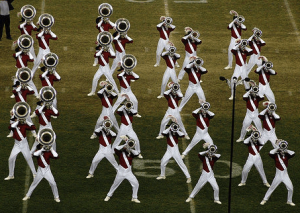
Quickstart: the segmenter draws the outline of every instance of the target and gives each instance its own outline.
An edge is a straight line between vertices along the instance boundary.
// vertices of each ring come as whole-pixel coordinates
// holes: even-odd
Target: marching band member
[[[277,143],[278,147],[274,149],[269,152],[270,157],[274,159],[276,168],[276,173],[274,178],[270,187],[267,191],[263,199],[260,204],[263,205],[267,202],[273,192],[282,181],[285,185],[288,191],[287,202],[288,205],[294,206],[296,205],[292,202],[293,190],[293,185],[288,174],[287,168],[289,159],[295,156],[295,152],[287,149],[288,147],[288,142],[284,141],[285,140],[278,139],[276,143]]]
[[[39,66],[42,61],[42,60],[47,53],[50,53],[49,41],[50,39],[55,40],[59,39],[55,36],[57,35],[53,33],[50,28],[43,28],[36,36],[37,39],[39,44],[39,51],[36,60],[34,61],[34,65],[32,69],[32,75],[33,77],[35,73]]]
[[[206,100],[206,99],[202,88],[200,84],[202,75],[207,73],[208,72],[206,68],[202,67],[203,63],[203,59],[202,59],[198,57],[194,56],[190,59],[192,60],[184,69],[186,73],[187,71],[189,78],[189,85],[183,98],[179,106],[179,112],[181,112],[186,103],[187,103],[192,96],[192,95],[196,93],[198,97],[199,101],[200,99],[204,101]]]
[[[246,185],[247,178],[250,171],[254,164],[261,177],[264,185],[268,187],[270,187],[269,183],[267,181],[263,166],[263,163],[259,152],[263,146],[265,142],[261,140],[261,133],[256,130],[252,132],[251,136],[245,139],[244,144],[249,147],[248,148],[248,152],[249,152],[248,158],[243,168],[242,174],[242,178],[241,183],[237,186],[242,186]]]
[[[45,147],[40,144],[37,147],[38,150],[34,152],[33,156],[37,157],[38,167],[37,173],[26,195],[23,199],[23,201],[29,200],[34,190],[43,178],[44,178],[48,181],[50,186],[51,186],[52,192],[54,196],[54,200],[57,202],[60,202],[57,186],[57,185],[54,178],[50,168],[50,158],[54,159],[58,159],[58,155],[56,151],[51,147],[50,149],[46,149]]]
[[[116,170],[118,170],[118,165],[113,154],[114,154],[114,152],[111,146],[111,143],[112,139],[116,137],[116,133],[111,130],[111,126],[112,124],[110,119],[106,116],[105,116],[103,121],[99,128],[95,129],[95,133],[99,138],[99,149],[92,161],[92,163],[90,167],[88,176],[85,178],[90,178],[94,177],[94,172],[102,159],[105,158],[109,161]]]
[[[126,32],[116,32],[117,35],[114,37],[113,42],[115,47],[116,53],[116,58],[115,58],[111,67],[111,73],[113,74],[118,65],[118,63],[122,61],[122,57],[126,54],[125,49],[125,45],[133,42],[132,38],[130,38],[127,34],[128,28]],[[116,24],[118,22],[117,20]]]
[[[129,98],[131,102],[132,101],[134,109],[138,112],[138,101],[131,89],[131,82],[133,82],[139,79],[139,77],[136,73],[131,70],[133,69],[128,69],[124,68],[124,64],[122,61],[122,65],[120,71],[123,71],[117,75],[118,80],[119,78],[120,86],[120,94],[113,107],[113,111],[114,113],[119,106],[125,99],[125,96],[122,94],[126,94]],[[137,113],[135,116],[137,117],[141,117],[142,116]],[[135,58],[134,56],[130,55],[129,56],[133,58],[131,59]]]
[[[210,121],[215,115],[213,112],[209,111],[210,105],[208,102],[205,102],[201,101],[201,105],[200,108],[197,109],[192,112],[192,114],[196,120],[197,121],[197,125],[196,132],[191,142],[182,154],[181,156],[183,160],[187,154],[188,154],[190,150],[202,140],[203,140],[208,144],[213,144],[213,141],[208,132],[209,123]]]
[[[262,96],[260,96],[259,91],[259,87],[257,86],[252,86],[250,90],[243,95],[243,98],[246,103],[247,111],[244,119],[243,124],[240,135],[239,139],[235,142],[240,142],[244,140],[246,133],[246,132],[247,127],[252,123],[250,122],[254,122],[254,123],[260,133],[262,133],[262,129],[261,122],[258,116],[259,115],[258,108],[259,102],[263,100],[265,98]]]
[[[13,88],[14,88],[12,91],[15,97],[16,102],[27,102],[27,95],[35,94],[34,93],[34,92],[32,88],[28,85],[24,84],[22,84],[18,81],[17,80],[14,86],[13,84]]]
[[[60,81],[61,79],[60,75],[57,72],[55,68],[54,69],[48,68],[44,66],[45,67],[41,67],[41,72],[42,70],[43,74],[39,75],[40,81],[41,79],[42,87],[46,86],[50,86],[54,87],[53,86],[54,81]]]
[[[115,141],[114,142],[112,146],[113,149],[120,144],[121,140],[122,141],[120,136],[125,135],[127,135],[134,140],[136,144],[135,147],[136,151],[140,154],[138,156],[139,158],[143,158],[141,154],[140,153],[141,152],[140,147],[140,143],[138,138],[137,135],[133,129],[132,120],[133,122],[133,116],[137,114],[137,112],[134,107],[133,103],[129,100],[126,100],[122,106],[117,110],[117,115],[118,113],[121,117],[121,123],[119,131]]]
[[[139,153],[135,148],[135,142],[124,135],[120,137],[127,143],[125,145],[117,146],[114,150],[119,159],[119,164],[116,177],[113,184],[110,189],[104,201],[109,201],[112,196],[114,192],[122,182],[126,178],[130,183],[132,187],[132,197],[131,201],[137,203],[141,203],[138,199],[138,193],[139,183],[135,175],[133,174],[132,169],[132,160],[139,155]]]
[[[203,148],[204,147],[208,147],[208,151],[199,152],[198,156],[202,162],[203,166],[202,173],[197,183],[186,202],[191,202],[192,200],[207,182],[209,182],[212,187],[214,191],[214,203],[221,204],[222,204],[220,200],[219,199],[219,187],[214,176],[213,168],[215,163],[221,156],[220,154],[216,154],[217,150],[217,146],[216,145],[204,144]]]
[[[236,61],[236,65],[231,80],[231,96],[229,99],[229,100],[233,100],[234,78],[238,79],[241,75],[242,80],[243,79],[247,78],[246,66],[247,62],[246,63],[247,56],[251,55],[254,53],[253,52],[250,48],[246,47],[248,45],[246,40],[237,39],[235,47],[233,47],[231,51],[235,56]],[[245,81],[244,80],[244,85],[246,90],[248,90],[250,88],[248,83]]]
[[[252,50],[253,50],[253,54],[251,55],[247,65],[246,68],[247,72],[247,76],[249,74],[251,70],[255,65],[259,66],[260,63],[261,65],[261,61],[259,59],[260,55],[261,47],[266,45],[265,41],[264,41],[261,39],[262,31],[257,28],[255,28],[252,30],[253,34],[248,40],[249,45]]]
[[[160,139],[164,137],[162,134],[162,133],[165,129],[167,124],[170,119],[170,116],[175,118],[180,127],[180,128],[184,133],[186,139],[190,139],[184,127],[178,108],[178,103],[181,98],[182,100],[182,94],[180,91],[180,87],[178,83],[169,82],[168,86],[170,89],[164,92],[164,95],[168,102],[168,108],[161,122],[160,129],[158,136],[157,135],[156,139]]]
[[[167,149],[162,159],[161,160],[161,174],[156,178],[157,180],[166,179],[165,172],[166,166],[170,159],[173,157],[185,175],[187,179],[186,183],[190,183],[191,181],[191,177],[186,166],[180,156],[179,148],[178,147],[178,139],[184,137],[185,134],[181,131],[180,130],[178,123],[174,122],[172,122],[170,126],[161,133],[166,137],[167,141]]]
[[[107,118],[107,115],[112,122],[118,133],[119,130],[119,126],[115,116],[112,108],[113,100],[114,99],[118,96],[117,95],[114,91],[113,85],[109,83],[102,81],[100,83],[100,86],[102,86],[102,89],[97,92],[97,94],[101,101],[102,105],[102,111],[96,123],[94,131],[94,132],[97,130],[96,129],[100,128],[100,125],[104,119],[105,115]],[[89,138],[93,139],[97,137],[95,133],[93,133],[91,137]]]
[[[231,30],[231,40],[228,49],[228,67],[227,65],[224,69],[229,70],[227,69],[232,69],[232,64],[233,58],[231,50],[233,49],[236,44],[236,42],[235,44],[236,39],[241,39],[241,36],[242,30],[247,30],[246,26],[242,23],[246,20],[245,19],[243,16],[239,16],[237,12],[231,9],[230,14],[235,16],[233,16],[233,21],[229,24],[227,28],[230,30]]]
[[[19,117],[18,110],[22,111],[19,113],[24,113],[26,111],[30,114],[30,108],[28,104],[24,102],[24,103],[18,102],[21,104],[15,104],[14,108],[14,114],[16,118],[17,118],[15,122],[11,123],[9,126],[9,130],[13,130],[13,137],[15,141],[14,146],[12,150],[8,161],[9,165],[9,175],[3,180],[9,180],[14,179],[14,176],[15,162],[18,154],[21,152],[26,160],[34,176],[36,175],[36,172],[33,161],[31,156],[29,147],[26,135],[26,131],[31,131],[33,136],[36,137],[36,128],[34,124],[29,122],[30,121],[26,120],[27,115],[23,114]],[[19,108],[16,113],[15,108]]]
[[[268,142],[266,141],[270,141],[272,144],[275,149],[276,147],[276,142],[277,138],[276,134],[275,129],[276,122],[280,120],[281,119],[279,115],[275,113],[276,109],[277,109],[277,105],[273,103],[268,102],[264,102],[263,105],[267,108],[260,112],[259,114],[259,118],[262,120],[263,124],[262,139],[264,142],[264,144]]]
[[[185,51],[186,53],[185,58],[183,63],[182,68],[179,73],[178,77],[178,81],[182,80],[184,76],[185,72],[185,68],[190,62],[190,58],[197,55],[196,50],[197,52],[197,46],[201,44],[203,42],[198,38],[200,35],[201,34],[197,31],[193,31],[193,29],[189,27],[186,27],[185,30],[186,34],[181,40],[182,42],[185,46]]]
[[[275,98],[274,94],[271,89],[270,86],[269,81],[270,83],[270,76],[272,75],[276,75],[277,73],[272,69],[273,67],[273,63],[267,60],[266,57],[262,56],[258,58],[261,58],[262,60],[262,66],[258,67],[255,71],[255,73],[259,75],[259,86],[260,94],[266,96],[270,102],[275,103]]]
[[[100,51],[96,53],[95,53],[94,57],[98,59],[99,68],[95,74],[93,79],[92,88],[91,92],[87,95],[89,96],[91,96],[95,95],[95,93],[97,86],[98,81],[102,75],[106,75],[105,76],[108,80],[114,87],[117,92],[119,93],[117,86],[112,76],[112,73],[110,72],[109,63],[109,58],[115,58],[115,52],[112,50],[107,46],[103,46],[99,45],[98,47]]]
[[[156,98],[162,98],[169,78],[171,78],[174,83],[178,83],[178,80],[176,75],[175,66],[176,62],[180,57],[180,55],[176,53],[176,47],[174,47],[173,43],[169,42],[170,44],[170,46],[167,52],[163,52],[161,55],[162,57],[166,62],[167,68],[163,76],[161,88],[161,92],[159,96]]]
[[[155,67],[159,66],[161,58],[161,54],[165,48],[166,51],[167,50],[168,50],[170,46],[169,42],[169,38],[170,34],[175,28],[174,24],[173,26],[172,23],[173,21],[171,17],[160,16],[160,21],[162,22],[157,25],[157,30],[158,30],[160,34],[160,38],[158,42],[156,53],[156,64],[153,66]]]

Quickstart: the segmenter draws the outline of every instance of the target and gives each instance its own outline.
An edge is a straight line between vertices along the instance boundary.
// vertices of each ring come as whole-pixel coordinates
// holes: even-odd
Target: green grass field
[[[267,45],[262,48],[262,54],[272,61],[277,75],[271,77],[271,87],[275,95],[281,121],[276,124],[276,137],[288,140],[290,149],[296,152],[296,156],[289,163],[289,174],[294,186],[293,207],[286,205],[287,191],[283,183],[277,188],[264,207],[259,204],[268,189],[263,185],[257,171],[254,167],[249,174],[246,187],[237,187],[241,179],[240,170],[246,161],[248,154],[247,147],[241,143],[234,143],[233,161],[236,165],[232,182],[232,195],[231,212],[237,213],[258,212],[300,212],[300,198],[299,192],[300,162],[298,155],[300,148],[298,141],[299,135],[299,73],[300,35],[293,23],[300,29],[300,5],[298,0],[272,0],[259,1],[225,0],[189,1],[190,3],[176,3],[176,0],[149,0],[147,4],[137,0],[107,0],[113,7],[114,11],[110,19],[114,22],[119,18],[127,18],[131,25],[128,34],[135,42],[126,46],[126,53],[135,55],[138,63],[134,70],[141,78],[132,84],[132,90],[139,101],[139,113],[143,118],[134,118],[133,126],[139,138],[144,159],[135,159],[133,170],[141,184],[138,193],[141,204],[131,203],[131,185],[125,180],[108,203],[103,201],[115,177],[115,171],[106,159],[101,161],[92,179],[86,179],[91,162],[98,149],[98,140],[89,140],[101,110],[101,102],[96,96],[88,97],[94,75],[98,67],[92,67],[95,42],[98,32],[95,26],[95,20],[98,15],[97,8],[103,1],[85,0],[46,0],[44,11],[53,15],[56,20],[52,30],[58,37],[58,41],[50,41],[50,49],[60,57],[57,71],[63,79],[54,85],[58,94],[58,108],[61,116],[51,122],[57,135],[57,149],[60,159],[51,161],[51,169],[57,183],[61,203],[55,203],[49,184],[44,179],[37,187],[28,202],[21,201],[27,191],[26,180],[32,183],[32,176],[21,153],[17,158],[15,172],[15,179],[10,181],[3,180],[8,174],[8,158],[14,143],[12,138],[7,138],[9,121],[9,112],[15,103],[14,99],[10,99],[12,84],[11,77],[16,73],[15,62],[12,56],[11,41],[5,39],[5,29],[0,46],[0,164],[0,212],[45,212],[49,213],[90,212],[228,212],[228,207],[229,173],[230,147],[232,102],[228,100],[230,93],[228,86],[219,80],[219,76],[231,77],[233,70],[223,70],[227,63],[227,50],[230,40],[230,31],[226,28],[233,18],[228,12],[233,9],[246,18],[245,24],[248,29],[241,38],[250,38],[252,28],[257,27],[263,31],[263,39]],[[202,141],[191,151],[185,161],[189,166],[192,182],[190,186],[185,183],[186,179],[179,167],[175,163],[169,162],[168,167],[171,174],[164,180],[158,181],[154,178],[160,174],[160,161],[166,150],[166,139],[156,140],[161,121],[167,108],[167,100],[155,98],[159,95],[162,77],[166,67],[163,60],[158,68],[154,68],[156,48],[159,36],[156,26],[159,22],[159,18],[167,13],[172,17],[176,29],[172,34],[170,40],[174,43],[182,57],[178,62],[182,65],[185,54],[181,39],[184,34],[184,27],[189,26],[199,31],[202,42],[198,50],[198,56],[204,59],[204,66],[209,72],[203,76],[202,88],[215,116],[210,125],[209,132],[222,157],[214,169],[220,189],[220,198],[222,205],[213,204],[213,191],[209,183],[198,193],[192,204],[185,202],[189,195],[189,189],[195,186],[201,173],[197,152],[202,151]],[[37,9],[36,22],[41,14],[42,0],[14,1],[15,10],[11,11],[11,34],[15,41],[19,36],[19,19],[16,14],[24,4],[31,4]],[[196,122],[191,113],[200,106],[195,94],[183,109],[182,118],[191,139],[196,131]],[[238,138],[246,110],[245,102],[241,99],[244,92],[243,86],[238,86],[237,91],[234,141]],[[275,175],[275,164],[268,154],[272,147],[269,141],[261,151],[265,172],[270,185]],[[183,94],[188,86],[188,79],[186,74],[180,84]],[[181,153],[190,141],[184,139],[179,145]],[[34,110],[36,101],[35,97],[29,97],[28,102]],[[42,71],[37,71],[34,81],[40,90],[41,84],[37,76]],[[249,77],[258,82],[258,76],[252,71]],[[292,18],[289,15],[285,2],[288,2]],[[29,141],[32,145],[33,139],[29,133]],[[38,50],[37,42],[35,42],[36,55]],[[38,126],[38,120],[34,119],[34,123]],[[176,68],[177,74],[181,68]],[[259,111],[263,109],[261,104]]]

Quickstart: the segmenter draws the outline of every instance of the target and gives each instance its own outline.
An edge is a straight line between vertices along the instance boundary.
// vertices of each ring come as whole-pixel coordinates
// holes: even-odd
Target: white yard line
[[[196,1],[174,1],[174,3],[208,3],[208,1],[206,0],[200,0]]]
[[[300,45],[300,36],[299,31],[298,29],[294,18],[289,5],[288,0],[284,0],[284,3],[286,7],[288,15],[290,19],[292,25],[294,29],[295,33],[297,37],[298,42]]]

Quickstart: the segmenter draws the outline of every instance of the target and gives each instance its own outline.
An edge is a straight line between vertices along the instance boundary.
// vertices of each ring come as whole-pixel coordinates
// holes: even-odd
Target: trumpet
[[[98,42],[103,48],[108,49],[108,47],[111,43],[113,39],[111,33],[110,33],[106,31],[102,31],[104,32],[100,32],[97,37],[97,40]]]
[[[237,19],[237,23],[240,24],[242,24],[245,20],[244,16],[240,15],[238,15]]]
[[[179,125],[176,123],[172,123],[170,128],[172,132],[177,132],[179,129]]]
[[[113,85],[109,83],[107,83],[105,87],[106,92],[111,93],[113,90]]]
[[[38,140],[38,142],[42,145],[44,149],[49,150],[54,142],[55,142],[56,137],[55,133],[52,129],[48,128],[44,128],[46,129],[43,129],[39,131],[37,136]]]
[[[124,104],[126,110],[129,111],[133,108],[133,103],[130,101],[126,101]]]
[[[135,58],[136,57],[130,54],[127,54],[123,56],[121,61],[122,63],[122,67],[126,70],[131,70],[135,68],[137,64],[137,59]]]
[[[53,26],[54,22],[54,17],[52,15],[45,13],[43,14],[39,17],[39,21],[38,22],[39,24],[43,29],[48,31]]]
[[[47,106],[51,105],[54,99],[55,99],[56,93],[55,89],[51,86],[44,86],[46,87],[42,87],[39,93],[41,99]]]
[[[260,38],[262,35],[262,31],[258,29],[256,29],[254,33],[254,35],[256,38]]]
[[[33,21],[31,20],[35,17],[36,13],[36,9],[31,5],[24,5],[21,9],[21,16],[27,21]]]
[[[252,136],[253,139],[256,140],[259,138],[260,138],[261,135],[259,131],[253,131],[251,136]]]
[[[193,40],[198,39],[198,38],[200,35],[199,31],[192,31],[191,34],[190,34]]]
[[[201,107],[202,109],[207,111],[208,110],[210,109],[210,103],[208,102],[206,102],[202,104]]]
[[[24,34],[20,36],[17,41],[18,45],[22,50],[24,52],[29,52],[31,47],[32,47],[33,41],[32,37],[30,35]]]
[[[176,51],[176,47],[172,46],[170,46],[168,50],[169,55],[172,56],[174,55]]]
[[[54,53],[50,53],[52,52],[48,53],[43,57],[43,62],[44,66],[48,68],[52,68],[56,67],[59,61],[59,60],[58,56]]]
[[[131,139],[130,139],[126,141],[126,148],[129,149],[133,149],[134,148],[136,144],[135,140]]]
[[[271,103],[267,105],[269,106],[267,107],[268,111],[274,112],[275,110],[276,112],[277,106],[275,103]]]
[[[173,83],[171,88],[172,90],[172,91],[176,92],[180,89],[180,85],[177,83]]]
[[[252,89],[252,93],[253,91],[256,95],[259,91],[259,86],[253,86]]]
[[[203,65],[204,62],[202,58],[198,57],[194,60],[196,66],[198,66],[198,67]]]
[[[278,144],[277,144],[280,150],[281,149],[283,151],[287,150],[288,148],[288,142],[281,139],[279,139]]]
[[[217,151],[217,146],[213,144],[208,147],[208,151],[210,155],[215,154]]]
[[[23,84],[26,84],[27,83],[32,79],[31,74],[31,70],[29,68],[25,67],[23,68],[18,69],[18,72],[17,70],[16,76],[19,82]]]
[[[112,125],[113,125],[111,121],[112,120],[107,119],[105,121],[104,119],[103,125],[106,130],[107,130],[111,129]]]
[[[110,4],[106,3],[101,3],[103,4],[100,4],[98,8],[98,12],[101,17],[107,18],[111,16],[113,12],[113,8]]]
[[[242,39],[240,43],[241,48],[243,49],[247,48],[245,47],[248,46],[248,42],[247,39]]]
[[[164,25],[165,23],[168,27],[169,26],[171,25],[173,21],[171,17],[165,17],[164,21]]]
[[[127,19],[123,18],[121,18],[117,20],[115,24],[116,24],[116,30],[121,34],[126,34],[127,32],[130,28],[130,23]]]
[[[273,67],[273,63],[269,61],[267,63],[266,61],[264,65],[266,69],[272,69]]]
[[[26,102],[17,102],[13,107],[13,114],[20,120],[26,120],[26,118],[30,113],[30,107],[28,103]]]

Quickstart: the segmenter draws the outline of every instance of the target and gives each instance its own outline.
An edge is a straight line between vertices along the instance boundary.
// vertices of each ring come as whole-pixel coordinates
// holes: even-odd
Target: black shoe
[[[12,39],[11,35],[10,37],[5,37],[9,40],[13,40]]]

